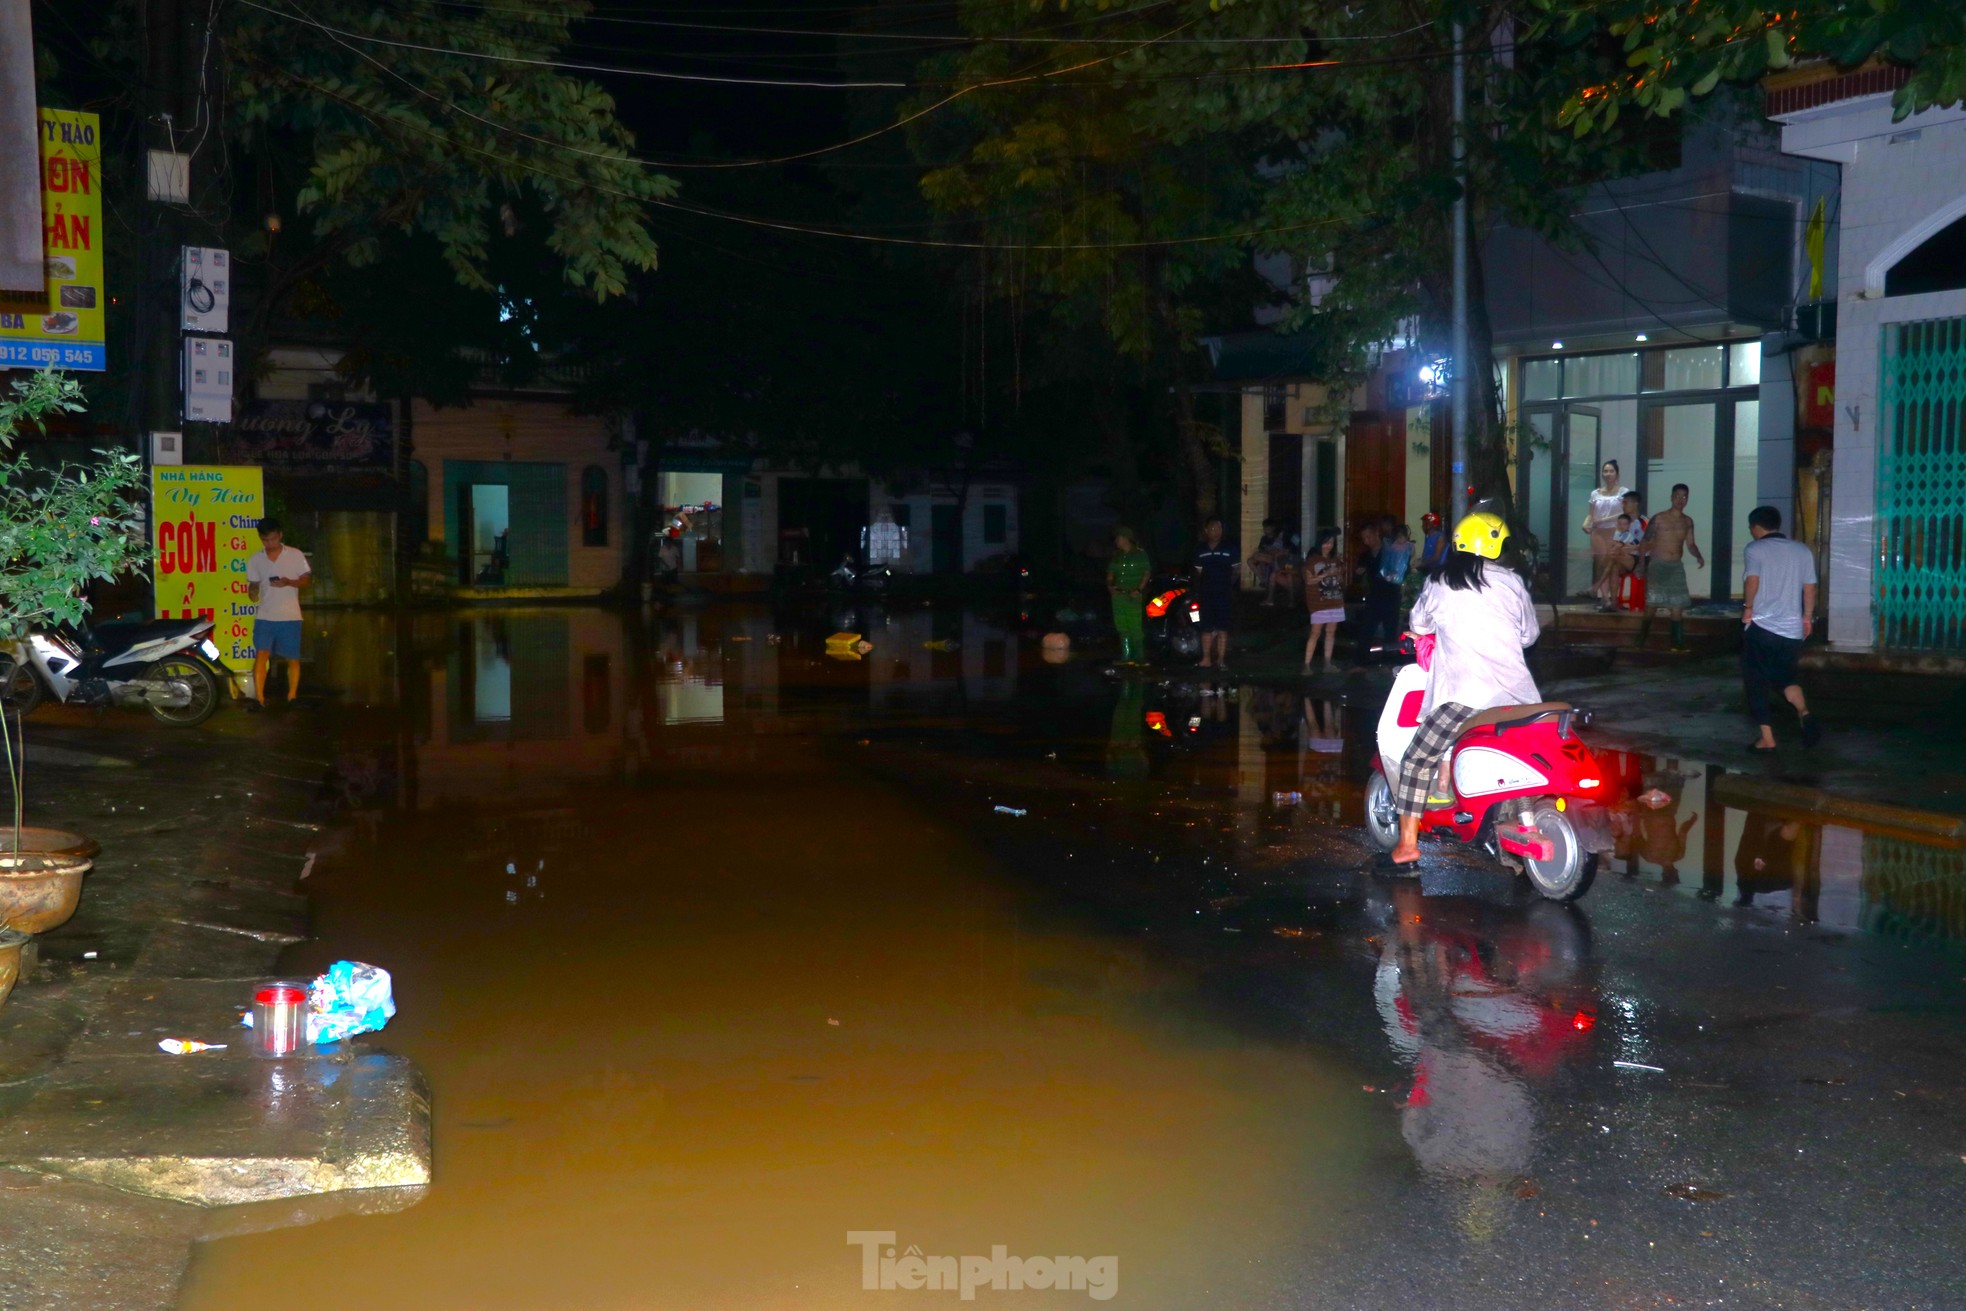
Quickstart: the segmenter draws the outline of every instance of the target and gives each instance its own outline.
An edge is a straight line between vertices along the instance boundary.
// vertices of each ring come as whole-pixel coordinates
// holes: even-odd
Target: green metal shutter
[[[1966,649],[1966,317],[1885,325],[1883,329],[1880,452],[1876,494],[1878,546],[1876,577],[1877,642],[1887,647],[1951,650]]]
[[[568,580],[568,541],[570,525],[565,464],[507,463],[510,524],[510,583],[515,586],[564,586]]]

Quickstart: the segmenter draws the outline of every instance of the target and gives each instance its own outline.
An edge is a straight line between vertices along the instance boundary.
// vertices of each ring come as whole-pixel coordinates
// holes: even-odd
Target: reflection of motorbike
[[[1464,842],[1477,842],[1510,867],[1526,873],[1537,893],[1556,901],[1572,901],[1586,893],[1596,873],[1599,853],[1613,847],[1609,818],[1602,802],[1609,799],[1605,772],[1573,730],[1588,721],[1588,714],[1559,701],[1536,705],[1499,707],[1478,713],[1455,744],[1450,771],[1453,802],[1422,817],[1421,833],[1442,830]],[[1377,734],[1378,752],[1366,789],[1366,828],[1381,849],[1391,852],[1399,837],[1391,780],[1419,728],[1428,675],[1418,663],[1408,663],[1397,676],[1380,717]],[[1404,654],[1413,655],[1411,639],[1401,643]]]
[[[1402,1109],[1402,1131],[1423,1170],[1443,1177],[1494,1182],[1526,1174],[1532,1162],[1538,1118],[1535,1089],[1588,1052],[1597,1023],[1597,997],[1588,926],[1578,911],[1541,901],[1518,910],[1460,898],[1426,898],[1411,884],[1395,888],[1374,988],[1382,1023],[1395,1052],[1412,1065],[1413,1084]]]
[[[1201,651],[1200,622],[1200,607],[1190,579],[1175,574],[1149,579],[1145,607],[1145,629],[1149,654],[1154,657],[1185,662],[1198,659]]]
[[[72,636],[56,630],[36,630],[0,654],[0,702],[17,715],[30,714],[45,693],[64,703],[148,710],[160,723],[187,728],[201,723],[215,711],[225,676],[212,635],[214,620],[202,618],[107,623]]]

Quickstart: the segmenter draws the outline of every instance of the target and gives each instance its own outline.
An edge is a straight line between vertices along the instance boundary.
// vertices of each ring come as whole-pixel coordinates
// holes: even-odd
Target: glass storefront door
[[[1525,417],[1527,428],[1518,461],[1518,487],[1523,488],[1522,509],[1528,530],[1540,544],[1533,579],[1537,592],[1563,598],[1590,592],[1593,564],[1589,545],[1580,528],[1592,488],[1596,485],[1603,422],[1598,407],[1570,405],[1529,411]]]
[[[1717,453],[1719,446],[1719,406],[1713,401],[1646,405],[1641,413],[1645,449],[1645,480],[1641,487],[1648,515],[1670,506],[1672,487],[1683,482],[1688,488],[1687,514],[1694,522],[1696,539],[1708,561],[1704,571],[1686,554],[1688,591],[1695,599],[1726,593],[1726,581],[1717,575],[1727,564],[1717,545],[1725,539],[1714,508],[1725,501],[1716,497]]]

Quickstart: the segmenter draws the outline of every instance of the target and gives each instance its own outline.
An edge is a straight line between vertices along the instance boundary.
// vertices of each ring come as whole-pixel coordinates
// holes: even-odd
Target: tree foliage
[[[1623,65],[1607,77],[1579,84],[1564,98],[1560,119],[1580,137],[1616,123],[1622,107],[1633,107],[1664,117],[1725,81],[1750,81],[1810,59],[1848,68],[1876,58],[1910,68],[1909,80],[1893,95],[1894,117],[1966,101],[1966,7],[1953,0],[1807,0],[1776,8],[1751,0],[1697,0],[1693,3],[1666,3],[1661,0],[1534,0],[1537,30],[1563,38],[1603,30],[1622,41]]]
[[[1302,334],[1339,408],[1386,344],[1409,337],[1444,355],[1451,302],[1451,212],[1460,187],[1453,161],[1448,76],[1453,22],[1464,24],[1469,55],[1467,165],[1474,237],[1503,221],[1564,237],[1573,185],[1638,166],[1646,131],[1630,126],[1580,137],[1557,120],[1567,89],[1611,76],[1622,56],[1581,28],[1522,43],[1509,5],[1428,0],[1194,0],[1022,7],[972,0],[963,10],[971,34],[1001,36],[1040,25],[1100,39],[1046,54],[1035,77],[1031,52],[995,41],[959,57],[948,71],[975,90],[962,101],[966,141],[957,164],[928,173],[923,188],[944,210],[1003,240],[1034,233],[1065,248],[1033,257],[1054,302],[1097,306],[1116,343],[1137,351],[1151,322],[1177,347],[1201,328],[1248,321],[1253,295],[1224,318],[1225,273],[1258,254],[1287,257],[1293,274],[1285,329]],[[1508,497],[1508,459],[1477,269],[1474,311],[1472,477],[1482,493]],[[1165,248],[1127,249],[1137,240],[1170,241]],[[1320,272],[1315,298],[1306,278]]]
[[[391,234],[420,234],[431,239],[462,284],[490,290],[484,267],[496,236],[514,225],[516,201],[528,197],[543,215],[545,244],[562,262],[567,281],[599,299],[625,292],[631,271],[653,269],[657,256],[643,204],[675,193],[673,180],[634,161],[631,136],[616,119],[613,99],[598,85],[544,65],[569,43],[569,25],[589,9],[584,0],[535,0],[523,6],[430,0],[315,0],[304,7],[274,0],[267,4],[223,6],[217,30],[225,123],[253,145],[255,133],[301,145],[306,171],[291,199],[321,239],[354,265],[374,262]]]
[[[80,622],[88,612],[86,589],[90,582],[111,581],[147,560],[141,508],[132,498],[139,490],[144,476],[139,457],[127,451],[102,451],[96,465],[44,468],[12,450],[18,434],[54,415],[82,410],[80,391],[74,380],[53,372],[38,372],[11,383],[12,394],[0,406],[0,492],[0,640],[17,640],[35,625]]]

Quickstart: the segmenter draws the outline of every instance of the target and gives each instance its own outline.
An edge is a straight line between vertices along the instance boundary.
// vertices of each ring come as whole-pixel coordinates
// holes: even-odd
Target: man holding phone
[[[251,599],[257,604],[254,631],[254,700],[248,703],[249,708],[264,708],[267,679],[275,656],[287,661],[289,705],[297,698],[300,679],[302,614],[298,595],[311,583],[311,570],[305,555],[297,549],[284,546],[282,524],[271,517],[262,519],[257,527],[264,546],[248,560],[246,573]]]

